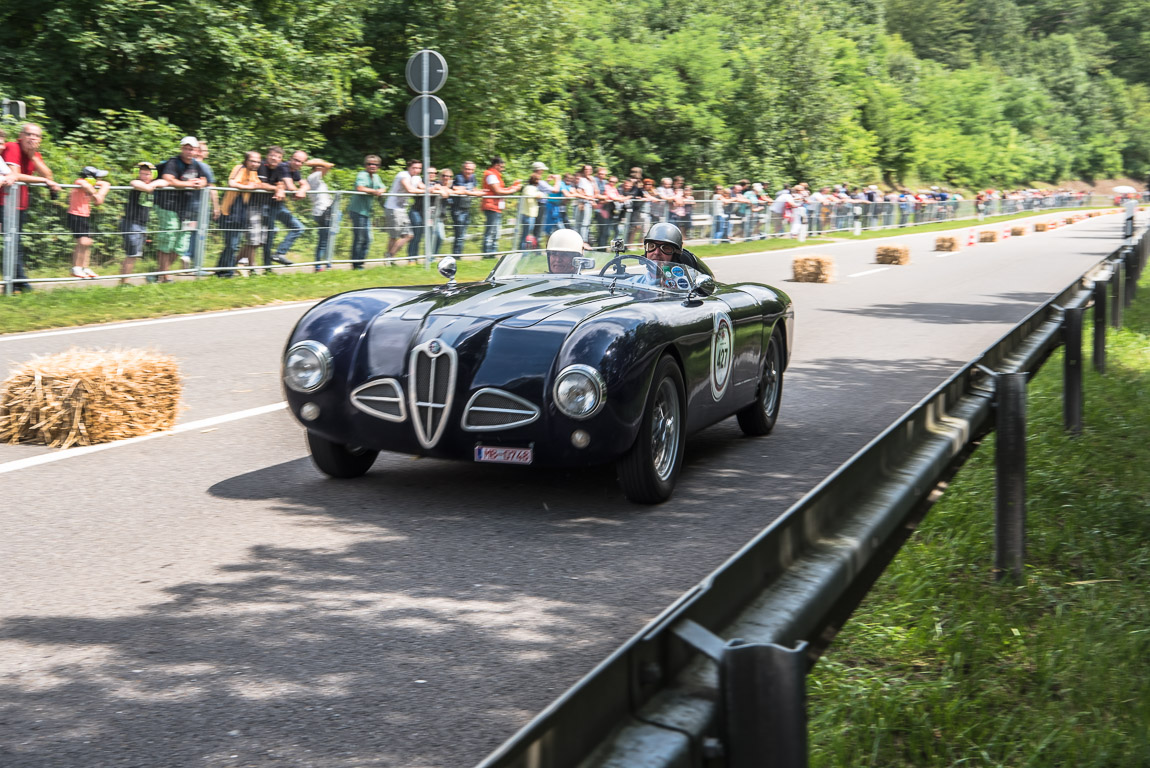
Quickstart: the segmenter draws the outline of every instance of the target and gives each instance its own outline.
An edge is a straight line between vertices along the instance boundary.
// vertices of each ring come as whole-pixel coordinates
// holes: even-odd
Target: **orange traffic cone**
[[[968,236],[966,246],[969,247],[973,247],[978,244],[977,238],[973,229],[968,231]]]

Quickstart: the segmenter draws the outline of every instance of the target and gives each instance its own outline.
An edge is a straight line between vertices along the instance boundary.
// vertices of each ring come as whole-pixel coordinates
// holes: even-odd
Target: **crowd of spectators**
[[[382,208],[388,259],[418,259],[423,253],[426,224],[430,224],[430,251],[435,254],[450,239],[452,254],[462,254],[471,228],[477,224],[481,255],[492,259],[500,250],[500,235],[511,229],[513,249],[534,249],[558,228],[572,228],[594,247],[605,247],[616,237],[633,243],[656,221],[676,224],[687,238],[719,243],[782,236],[804,239],[810,233],[857,228],[895,227],[956,217],[963,195],[937,186],[917,191],[841,184],[814,188],[804,182],[772,188],[766,181],[740,180],[730,185],[717,184],[699,196],[682,176],[649,179],[635,166],[621,179],[603,166],[584,165],[575,173],[553,173],[544,162],[533,162],[528,179],[505,181],[505,160],[493,156],[481,174],[473,161],[462,162],[458,173],[449,168],[427,168],[430,187],[425,187],[423,163],[411,160],[387,185],[380,175],[381,157],[368,154],[353,183],[356,192],[342,209],[351,227],[351,268],[362,270],[373,241],[377,197]],[[224,235],[214,274],[227,279],[241,268],[293,264],[288,255],[306,227],[285,201],[310,198],[309,213],[316,232],[315,270],[322,270],[332,257],[334,220],[339,208],[325,178],[334,165],[297,150],[289,154],[280,146],[250,152],[228,172],[226,185],[217,185],[206,142],[188,135],[180,143],[179,152],[161,163],[138,162],[118,226],[126,252],[120,275],[131,275],[149,237],[154,245],[159,281],[167,281],[176,262],[189,269],[205,244],[201,239],[210,226]],[[18,227],[23,232],[28,212],[28,184],[45,184],[54,196],[61,189],[38,151],[43,131],[34,124],[25,124],[17,140],[5,143],[0,171],[0,196],[7,199],[6,188],[20,180]],[[66,222],[75,240],[71,277],[97,278],[90,266],[92,209],[105,203],[110,187],[105,170],[90,166],[83,168],[71,191]],[[973,196],[974,208],[980,216],[1026,210],[1054,196],[1060,206],[1079,194],[1064,190],[986,190]],[[17,289],[28,290],[23,237],[19,238],[15,279]],[[473,199],[478,196],[482,222],[472,222]],[[507,200],[517,198],[510,221]]]

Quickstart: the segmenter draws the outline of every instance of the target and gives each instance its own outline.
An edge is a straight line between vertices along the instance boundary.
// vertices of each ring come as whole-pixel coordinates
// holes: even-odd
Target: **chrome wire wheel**
[[[673,382],[664,378],[656,392],[651,423],[651,444],[653,468],[659,479],[666,481],[671,475],[676,463],[681,423],[679,397]]]
[[[781,379],[781,349],[776,337],[772,335],[768,343],[767,353],[765,357],[764,372],[761,385],[762,389],[761,404],[767,419],[773,421],[777,415],[780,397]]]

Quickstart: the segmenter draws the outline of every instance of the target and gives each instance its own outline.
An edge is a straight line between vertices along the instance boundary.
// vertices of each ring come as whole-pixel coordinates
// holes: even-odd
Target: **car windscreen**
[[[685,294],[694,287],[698,273],[688,266],[669,262],[656,262],[637,255],[618,256],[612,252],[586,251],[580,256],[565,252],[550,252],[542,250],[509,253],[503,257],[492,272],[492,279],[507,279],[545,276],[549,277],[576,276],[583,278],[593,278]]]

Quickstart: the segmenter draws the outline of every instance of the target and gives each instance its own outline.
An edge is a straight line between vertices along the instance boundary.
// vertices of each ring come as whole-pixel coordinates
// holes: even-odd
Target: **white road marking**
[[[209,428],[216,425],[274,412],[286,408],[286,401],[267,405],[178,425],[171,430],[113,442],[67,449],[39,455],[0,464],[0,474],[6,473],[111,449],[135,444],[162,437]]]
[[[887,266],[869,270],[848,275],[848,277],[856,277],[868,275],[880,272],[885,271],[892,267]]]
[[[147,320],[131,321],[119,323],[91,325],[55,330],[0,335],[0,342],[76,334],[88,333],[125,328],[139,327],[225,316],[231,316],[270,311],[294,308],[315,303],[319,300],[309,300],[247,309],[227,310],[220,312],[209,312]]]

